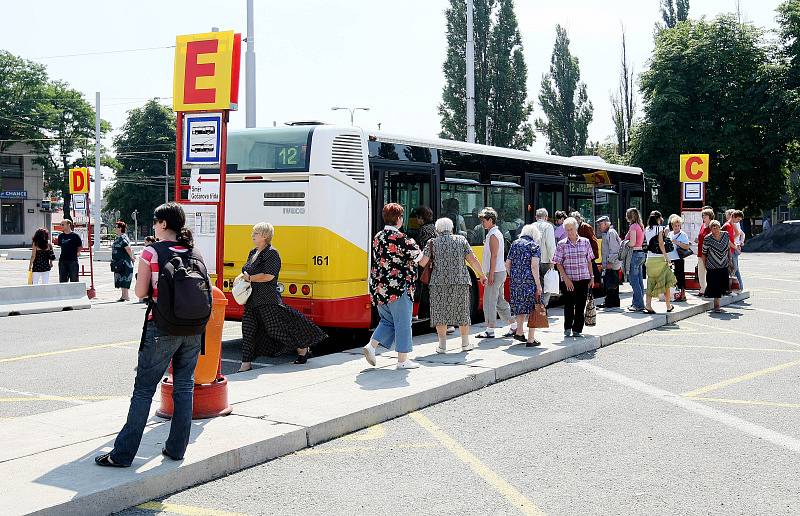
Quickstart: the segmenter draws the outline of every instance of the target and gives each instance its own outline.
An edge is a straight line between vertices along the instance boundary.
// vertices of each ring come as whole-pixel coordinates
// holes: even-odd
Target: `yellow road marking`
[[[23,355],[0,359],[0,363],[5,363],[31,359],[85,351],[99,349],[117,347],[129,345],[134,343],[139,344],[138,340],[134,341],[128,341],[80,347],[54,351]]]
[[[529,515],[540,515],[544,514],[536,505],[509,483],[489,468],[474,455],[442,430],[424,415],[418,412],[412,412],[408,416],[431,434],[454,455],[460,460],[466,464],[479,476],[524,514]]]
[[[343,437],[344,440],[359,441],[377,440],[385,437],[387,432],[385,426],[382,424],[377,424],[368,428],[363,432],[347,435]]]
[[[710,328],[718,329],[722,333],[730,333],[748,336],[758,338],[764,339],[800,347],[800,343],[785,340],[741,331],[737,330],[726,329],[718,328],[712,325],[686,321],[683,321],[687,324]]]
[[[212,509],[200,507],[159,502],[149,502],[138,505],[137,508],[156,512],[164,512],[189,516],[247,516],[243,513],[239,513]]]
[[[711,349],[728,350],[761,351],[769,351],[795,353],[800,353],[800,349],[797,350],[793,349],[769,348],[751,348],[745,347],[723,346],[691,345],[693,344],[672,344],[652,343],[648,343],[632,341],[623,341],[618,343],[619,344],[637,345],[655,347],[669,347],[688,348]]]
[[[749,373],[713,384],[690,391],[682,394],[682,396],[691,398],[716,390],[735,384],[753,379],[799,365],[800,365],[800,359]]]
[[[125,396],[58,396],[42,395],[44,396],[20,397],[0,397],[0,402],[16,402],[39,401],[64,401],[66,402],[78,400],[105,400],[121,398]]]
[[[800,408],[800,404],[790,403],[785,403],[754,400],[746,400],[703,397],[693,397],[692,400],[702,401],[706,401],[723,403],[732,404],[753,405],[786,408]]]

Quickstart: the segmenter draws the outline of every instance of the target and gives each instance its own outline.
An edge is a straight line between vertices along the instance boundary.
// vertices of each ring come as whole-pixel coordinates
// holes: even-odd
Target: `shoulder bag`
[[[430,257],[427,263],[424,267],[420,275],[420,283],[427,285],[430,283],[432,272],[434,265],[434,252],[433,239],[428,241],[427,247],[428,245],[430,248]]]
[[[528,319],[527,326],[530,328],[548,328],[549,324],[547,316],[547,312],[544,304],[536,304],[533,312],[529,314]]]
[[[597,312],[594,301],[593,295],[590,288],[588,295],[587,303],[585,311],[585,325],[591,327],[596,326],[596,320]]]

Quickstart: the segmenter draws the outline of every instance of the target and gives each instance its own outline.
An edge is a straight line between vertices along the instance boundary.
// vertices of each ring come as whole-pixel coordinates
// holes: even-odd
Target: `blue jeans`
[[[371,338],[376,341],[389,350],[394,342],[397,353],[409,353],[412,349],[412,329],[411,325],[413,310],[413,304],[408,295],[404,294],[396,301],[385,304],[378,305],[378,313],[380,317],[380,321]]]
[[[644,301],[644,288],[642,268],[647,256],[646,252],[634,252],[631,258],[629,277],[629,282],[633,290],[633,296],[632,307],[641,309],[645,308]]]
[[[140,347],[133,394],[126,423],[116,438],[111,456],[113,462],[125,465],[131,465],[138,450],[149,413],[153,395],[171,360],[173,367],[173,395],[174,411],[171,423],[169,436],[164,447],[172,457],[182,458],[188,445],[191,426],[193,401],[194,373],[201,347],[201,336],[172,336],[162,334],[153,322],[148,322],[144,341]]]
[[[733,266],[735,270],[735,275],[737,279],[739,285],[739,289],[743,291],[743,284],[742,279],[739,268],[739,256],[742,252],[738,250],[734,250],[732,254],[732,260]]]

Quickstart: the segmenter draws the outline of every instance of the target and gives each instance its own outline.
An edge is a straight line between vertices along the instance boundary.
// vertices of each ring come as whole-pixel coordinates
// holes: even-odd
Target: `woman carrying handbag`
[[[512,315],[516,317],[517,325],[513,338],[521,342],[525,342],[527,347],[538,346],[542,344],[534,338],[535,326],[530,324],[535,321],[538,307],[544,310],[542,302],[542,289],[539,273],[539,264],[541,252],[539,243],[541,236],[540,231],[534,223],[522,227],[519,238],[513,242],[509,250],[505,268],[511,272],[510,283],[511,302],[510,302]],[[527,319],[529,329],[527,339],[524,333],[524,324]],[[546,311],[544,317],[546,323]]]

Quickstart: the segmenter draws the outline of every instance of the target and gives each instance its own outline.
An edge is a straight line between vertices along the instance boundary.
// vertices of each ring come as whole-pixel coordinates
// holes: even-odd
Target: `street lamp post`
[[[371,110],[370,109],[369,107],[352,107],[354,108],[346,107],[332,107],[331,109],[332,111],[345,110],[350,112],[350,113],[351,126],[354,125],[354,112],[358,110],[367,111]]]

